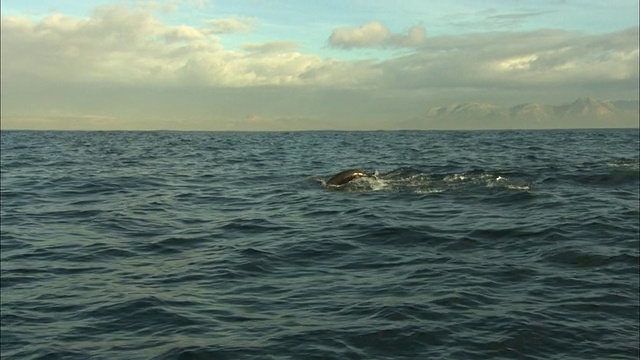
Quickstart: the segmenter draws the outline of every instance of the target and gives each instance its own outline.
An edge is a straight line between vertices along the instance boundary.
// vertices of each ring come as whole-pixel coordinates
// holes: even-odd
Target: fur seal
[[[338,186],[343,185],[357,178],[363,177],[367,177],[371,176],[367,174],[362,170],[358,169],[350,169],[341,172],[331,177],[326,183],[328,185]]]

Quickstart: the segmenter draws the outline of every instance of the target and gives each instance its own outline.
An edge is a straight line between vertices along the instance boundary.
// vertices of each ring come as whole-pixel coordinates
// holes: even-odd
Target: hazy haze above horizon
[[[57,2],[2,0],[1,80],[2,84],[2,129],[157,130],[290,130],[323,129],[353,130],[394,129],[434,107],[457,103],[491,103],[502,107],[525,103],[562,104],[587,96],[605,100],[637,100],[639,95],[638,1],[539,1],[526,3],[493,0],[482,2],[464,0],[440,2],[419,0],[385,1],[341,0],[284,2],[252,0],[225,1],[189,0],[103,2],[61,0]]]

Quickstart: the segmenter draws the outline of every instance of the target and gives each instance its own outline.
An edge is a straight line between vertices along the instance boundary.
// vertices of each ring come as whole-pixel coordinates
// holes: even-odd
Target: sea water
[[[1,138],[1,359],[606,359],[637,359],[639,355],[639,130],[424,132],[45,132],[2,131]],[[325,186],[324,181],[337,172],[356,167],[374,175],[337,188]]]

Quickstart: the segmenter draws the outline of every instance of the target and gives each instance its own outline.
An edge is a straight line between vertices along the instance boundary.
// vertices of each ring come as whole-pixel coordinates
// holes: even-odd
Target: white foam
[[[427,194],[438,193],[442,193],[445,191],[442,189],[438,189],[432,188],[434,189],[417,189],[415,192],[415,193],[420,194]]]
[[[526,185],[505,185],[506,190],[507,189],[514,190],[526,191],[530,191],[530,186]]]
[[[443,180],[446,182],[450,182],[463,181],[467,179],[467,178],[465,175],[461,174],[453,174],[455,175],[451,175],[445,176]]]

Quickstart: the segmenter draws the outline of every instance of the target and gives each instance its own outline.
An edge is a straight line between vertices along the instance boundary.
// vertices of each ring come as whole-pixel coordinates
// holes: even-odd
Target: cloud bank
[[[296,44],[291,42],[273,42],[245,45],[246,52],[224,49],[220,43],[219,35],[250,29],[245,21],[236,18],[208,20],[200,27],[166,25],[157,20],[149,10],[128,8],[125,4],[98,7],[88,19],[75,18],[59,14],[53,14],[37,22],[22,17],[7,17],[2,20],[3,48],[2,77],[6,80],[27,75],[52,81],[69,82],[95,82],[137,85],[176,86],[192,84],[235,87],[273,85],[334,84],[350,85],[363,79],[371,69],[363,69],[356,63],[341,63],[315,55],[295,52]],[[351,76],[341,77],[343,72],[349,72]],[[330,73],[325,70],[329,67],[335,70]]]
[[[390,30],[380,22],[373,21],[356,28],[345,27],[334,29],[328,41],[331,46],[343,48],[353,48],[376,47],[384,48],[395,47],[416,47],[424,44],[426,37],[426,31],[424,25],[416,25],[411,27],[406,34],[392,34]]]
[[[382,61],[362,60],[343,61],[297,51],[299,45],[290,41],[275,41],[245,44],[238,50],[223,48],[219,37],[234,31],[248,31],[253,20],[238,18],[207,20],[200,27],[163,24],[148,9],[130,8],[123,4],[99,7],[86,19],[54,14],[39,21],[18,17],[4,17],[2,23],[3,42],[2,80],[7,82],[24,76],[63,82],[104,83],[168,86],[204,85],[208,86],[237,87],[274,85],[295,86],[338,86],[343,87],[424,89],[446,87],[505,87],[596,84],[631,87],[638,82],[638,29],[633,28],[605,34],[591,35],[558,30],[541,30],[529,32],[498,32],[451,37],[433,37],[426,41],[424,27],[417,24],[405,34],[392,34],[382,23],[372,22],[356,28],[339,28],[334,30],[329,40],[331,45],[341,48],[370,47],[418,47],[411,53]]]
[[[149,6],[132,7],[119,3],[97,8],[86,19],[56,13],[39,20],[16,16],[2,17],[2,60],[1,65],[3,126],[9,121],[16,125],[25,118],[35,124],[41,119],[68,119],[75,116],[79,124],[83,121],[118,123],[117,119],[146,117],[155,124],[175,124],[183,116],[208,129],[226,128],[219,123],[206,123],[207,119],[235,118],[237,122],[260,119],[299,119],[294,122],[279,120],[282,127],[295,123],[297,128],[304,128],[304,121],[338,127],[350,120],[348,128],[366,127],[386,117],[413,117],[427,107],[467,101],[493,102],[504,105],[531,102],[555,103],[587,95],[610,100],[638,98],[638,27],[606,33],[594,34],[549,29],[532,31],[474,33],[452,36],[426,36],[424,25],[416,25],[403,33],[393,33],[380,22],[370,22],[358,27],[336,28],[330,33],[329,44],[333,53],[352,54],[342,59],[322,56],[285,39],[242,43],[233,48],[223,46],[225,37],[259,30],[257,19],[239,17],[208,19],[197,25],[176,25],[163,22]],[[382,59],[371,58],[371,51],[401,49],[402,53]],[[353,53],[364,49],[368,56],[354,60]],[[246,125],[265,124],[269,121],[248,121]],[[120,112],[119,100],[129,108]]]

